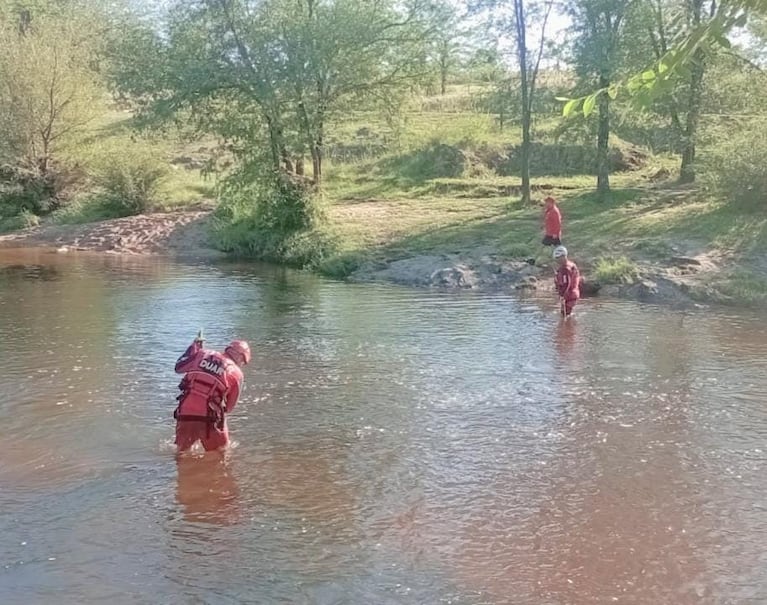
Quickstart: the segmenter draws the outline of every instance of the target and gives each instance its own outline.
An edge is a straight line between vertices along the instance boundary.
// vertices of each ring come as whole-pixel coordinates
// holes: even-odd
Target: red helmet
[[[230,351],[238,353],[242,355],[244,359],[244,363],[247,364],[251,361],[251,353],[250,348],[247,342],[242,340],[234,340],[225,348],[225,353],[229,354]]]

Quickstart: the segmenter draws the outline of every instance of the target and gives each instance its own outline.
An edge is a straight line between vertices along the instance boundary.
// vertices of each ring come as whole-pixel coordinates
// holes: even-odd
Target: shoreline
[[[207,210],[181,210],[171,212],[155,213],[75,225],[45,225],[0,235],[0,249],[37,247],[55,249],[59,252],[84,251],[111,254],[158,256],[214,261],[232,257],[210,245],[208,234],[211,212]],[[355,283],[392,283],[411,287],[498,292],[539,293],[553,292],[553,266],[540,266],[524,260],[513,260],[491,249],[477,247],[472,252],[417,254],[393,260],[364,262],[345,279]],[[704,252],[686,257],[681,255],[654,262],[638,261],[639,275],[632,283],[601,285],[588,279],[592,268],[592,261],[575,257],[587,282],[585,296],[598,295],[685,308],[699,307],[703,303],[747,307],[747,303],[723,296],[712,284],[726,273],[726,267]]]

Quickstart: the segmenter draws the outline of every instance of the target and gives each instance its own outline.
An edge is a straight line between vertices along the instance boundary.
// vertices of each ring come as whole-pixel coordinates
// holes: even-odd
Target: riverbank
[[[47,247],[54,248],[63,253],[79,251],[90,251],[114,254],[159,255],[213,259],[224,257],[225,254],[213,248],[209,241],[210,210],[182,210],[171,212],[161,212],[74,225],[47,224],[6,234],[0,236],[0,247]]]
[[[678,306],[712,302],[736,305],[762,305],[767,299],[767,266],[749,259],[745,251],[758,245],[762,227],[747,239],[744,224],[748,216],[736,216],[708,203],[706,213],[695,191],[646,189],[620,190],[610,205],[595,201],[589,194],[560,191],[565,222],[564,240],[589,283],[590,293]],[[335,252],[317,264],[316,269],[325,275],[356,282],[386,282],[409,286],[488,291],[551,292],[553,268],[549,249],[539,245],[539,209],[510,204],[502,198],[449,198],[414,199],[341,200],[329,205],[329,235],[336,243]],[[79,225],[45,225],[0,236],[1,247],[46,246],[64,252],[84,250],[116,254],[154,254],[215,260],[226,256],[209,241],[210,210],[200,209],[135,216]],[[715,238],[710,232],[709,244],[705,245],[705,223],[719,230]],[[739,246],[726,247],[729,231],[736,231]]]

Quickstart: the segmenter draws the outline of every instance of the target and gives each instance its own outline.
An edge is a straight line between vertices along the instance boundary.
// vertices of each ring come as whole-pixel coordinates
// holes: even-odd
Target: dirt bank
[[[80,225],[46,225],[0,236],[0,247],[53,247],[62,251],[83,250],[117,254],[161,255],[212,260],[224,257],[224,253],[212,248],[208,240],[208,229],[211,218],[209,210],[182,211],[135,216]],[[377,260],[364,263],[348,278],[355,282],[385,282],[417,287],[487,291],[548,292],[553,291],[553,264],[536,265],[532,260],[513,260],[499,254],[491,247],[464,247],[449,253],[420,254],[388,261]],[[680,307],[694,306],[702,302],[726,302],[737,305],[740,301],[729,298],[717,287],[733,269],[732,259],[717,258],[704,250],[674,248],[673,255],[662,259],[635,259],[640,273],[632,282],[618,285],[599,284],[593,277],[590,259],[576,258],[589,285],[587,295],[611,296]]]
[[[186,211],[158,213],[115,219],[80,225],[45,225],[0,236],[0,247],[24,247],[35,246],[54,247],[62,251],[81,250],[121,254],[166,255],[178,257],[215,258],[223,256],[221,252],[213,249],[208,240],[208,227],[210,219],[210,210]]]

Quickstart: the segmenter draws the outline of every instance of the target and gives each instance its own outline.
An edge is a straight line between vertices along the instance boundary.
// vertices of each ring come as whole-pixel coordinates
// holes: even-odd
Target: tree
[[[359,102],[398,94],[402,89],[426,77],[429,71],[426,61],[427,46],[436,31],[429,19],[428,4],[413,3],[400,11],[395,3],[375,0],[335,0],[329,3],[320,3],[315,0],[301,0],[298,10],[292,3],[281,17],[285,55],[287,59],[286,72],[292,95],[291,104],[295,107],[300,127],[312,157],[315,184],[321,184],[326,129],[330,120],[345,110],[350,102]]]
[[[621,89],[627,90],[640,106],[648,106],[657,96],[666,93],[670,84],[680,70],[684,70],[692,62],[699,47],[705,44],[712,44],[729,49],[732,45],[726,36],[734,29],[744,27],[752,20],[758,22],[767,18],[767,0],[722,0],[717,4],[712,3],[713,17],[692,30],[680,40],[673,44],[666,54],[659,60],[619,82],[607,89],[601,88],[579,98],[561,100],[566,101],[562,112],[566,116],[581,108],[587,117],[594,109],[596,99],[603,94],[617,95]]]
[[[0,21],[0,145],[0,163],[13,167],[15,173],[23,172],[28,179],[48,180],[54,163],[63,149],[84,131],[85,127],[102,111],[105,91],[94,68],[100,40],[94,33],[94,22],[86,15],[73,11],[35,11],[22,7],[16,14],[16,20],[7,16]]]
[[[530,169],[532,109],[536,83],[544,47],[546,26],[553,6],[553,0],[546,1],[543,7],[544,15],[542,21],[540,39],[536,54],[530,53],[527,42],[527,31],[529,22],[524,0],[513,0],[514,6],[514,28],[519,70],[521,93],[522,142],[521,149],[521,176],[522,202],[528,205],[531,201]]]
[[[533,118],[533,103],[539,69],[545,47],[545,39],[548,20],[554,5],[554,0],[482,0],[475,10],[487,10],[490,14],[490,25],[498,37],[511,35],[515,43],[515,57],[519,72],[522,142],[520,150],[521,168],[520,172],[522,201],[526,205],[531,202],[530,160],[532,141],[531,129]],[[534,24],[540,24],[540,34],[531,50],[527,37]]]
[[[705,45],[699,45],[693,52],[690,59],[688,101],[687,99],[687,116],[682,135],[683,146],[679,181],[683,183],[689,183],[695,181],[695,171],[694,164],[696,153],[696,143],[701,104],[706,58]],[[706,16],[712,20],[716,10],[716,0],[707,1],[703,0],[687,0],[685,3],[687,24],[691,31],[700,28]],[[704,15],[704,4],[710,4],[708,15]]]
[[[169,31],[164,37],[139,27],[131,38],[137,50],[117,53],[130,59],[121,61],[115,77],[119,90],[138,103],[144,114],[156,117],[172,117],[189,111],[202,131],[219,133],[247,155],[257,153],[266,134],[269,161],[274,169],[292,166],[291,158],[306,151],[312,156],[314,182],[321,185],[325,141],[329,122],[350,105],[391,96],[427,74],[426,47],[433,32],[428,21],[427,5],[419,0],[404,6],[392,0],[263,0],[196,0],[192,2],[178,0],[169,16]]]
[[[596,105],[598,109],[597,152],[597,190],[602,198],[606,199],[610,192],[608,150],[610,130],[610,102],[616,95],[615,82],[619,74],[622,53],[630,52],[624,43],[623,35],[630,12],[638,0],[577,0],[570,5],[569,12],[573,20],[573,27],[576,36],[573,51],[577,74],[583,83],[592,88],[595,86],[604,93],[586,98],[583,102],[584,114],[590,114]],[[568,113],[577,101],[570,101],[566,107]]]
[[[462,48],[462,39],[464,35],[459,26],[459,19],[454,6],[443,0],[439,0],[432,9],[432,19],[435,31],[433,55],[436,62],[439,75],[440,87],[440,94],[445,95],[449,75],[458,65]]]

